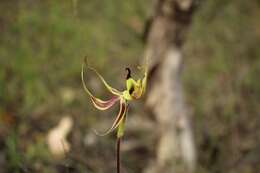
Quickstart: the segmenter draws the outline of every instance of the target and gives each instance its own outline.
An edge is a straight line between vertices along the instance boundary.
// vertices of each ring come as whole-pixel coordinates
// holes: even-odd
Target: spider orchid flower
[[[95,107],[100,110],[106,110],[112,107],[115,103],[119,102],[120,103],[120,107],[119,112],[115,118],[111,127],[103,133],[98,133],[95,131],[97,134],[103,136],[108,134],[116,129],[117,129],[117,137],[119,138],[123,136],[124,132],[126,118],[127,110],[128,112],[129,101],[135,100],[141,98],[141,96],[145,93],[147,80],[147,67],[145,67],[144,71],[144,76],[142,79],[134,80],[131,76],[131,70],[128,68],[126,68],[127,73],[126,78],[126,89],[123,91],[119,91],[116,89],[110,86],[104,79],[97,71],[97,70],[91,67],[86,63],[85,62],[82,66],[81,77],[84,89],[88,95],[89,95],[92,102]],[[103,100],[98,98],[93,95],[87,87],[84,78],[84,74],[85,68],[87,68],[95,73],[105,86],[108,91],[113,95],[110,99],[106,100]]]

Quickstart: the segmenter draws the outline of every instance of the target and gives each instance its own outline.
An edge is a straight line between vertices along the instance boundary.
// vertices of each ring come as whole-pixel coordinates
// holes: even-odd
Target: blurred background
[[[87,172],[92,173],[115,172],[115,136],[112,134],[105,137],[97,137],[91,129],[104,129],[110,125],[118,110],[117,106],[107,112],[100,112],[92,106],[88,95],[84,93],[80,78],[81,66],[84,57],[87,56],[91,65],[97,69],[112,86],[121,90],[125,88],[125,67],[131,67],[134,77],[139,77],[143,74],[136,68],[142,63],[146,40],[146,30],[149,25],[149,21],[153,13],[154,3],[148,0],[114,0],[108,1],[82,0],[46,1],[34,0],[0,0],[0,161],[1,173],[16,173],[25,172],[32,173]],[[238,172],[245,173],[258,173],[260,169],[260,82],[259,76],[260,72],[260,1],[226,0],[200,0],[193,2],[194,6],[191,18],[182,48],[183,56],[183,63],[181,80],[186,104],[190,112],[191,126],[197,155],[195,172],[204,173]],[[131,105],[122,156],[123,171],[133,173],[142,172],[148,165],[149,159],[157,157],[156,150],[157,127],[153,117],[146,107],[142,99]],[[52,130],[61,126],[61,120],[66,123],[64,128],[68,127],[67,140],[69,144],[65,155],[59,147],[51,149],[52,142],[48,139]],[[88,85],[97,96],[106,98],[110,96],[93,73],[87,73],[86,80]],[[149,98],[149,91],[146,97]],[[65,143],[62,148],[66,148]]]

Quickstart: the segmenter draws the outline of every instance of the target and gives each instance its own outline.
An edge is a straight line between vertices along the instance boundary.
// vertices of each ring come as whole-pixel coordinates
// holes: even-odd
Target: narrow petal
[[[139,69],[144,69],[144,76],[140,83],[141,83],[141,95],[143,95],[146,91],[147,84],[148,72],[148,64],[149,66],[148,60],[148,56],[145,57],[145,62],[143,63],[145,63],[143,67],[139,67]]]
[[[106,110],[113,106],[120,98],[119,96],[114,96],[110,99],[106,101],[101,100],[95,97],[91,96],[91,100],[95,107],[100,110]]]
[[[109,100],[104,101],[94,96],[93,95],[87,87],[84,80],[84,68],[82,65],[81,77],[84,89],[88,95],[90,95],[92,103],[93,103],[96,108],[100,110],[104,110],[108,109],[114,105],[120,98],[119,96],[114,96]]]
[[[95,72],[100,79],[108,90],[113,94],[119,96],[122,94],[121,92],[114,88],[109,85],[104,79],[97,71],[96,69],[89,66],[88,65],[86,61],[85,65],[86,63],[87,68]],[[84,63],[82,66],[82,71],[84,71]]]
[[[142,86],[141,91],[142,89],[142,94],[144,94],[146,90],[147,85],[148,71],[148,62],[147,61],[148,61],[146,57],[146,62],[145,68],[144,77],[142,80]]]
[[[100,133],[95,130],[94,131],[97,135],[102,136],[104,136],[108,134],[117,128],[121,122],[121,120],[122,122],[126,114],[128,105],[127,105],[126,101],[122,98],[120,100],[120,110],[113,123],[111,127],[112,128],[110,128],[103,133]]]

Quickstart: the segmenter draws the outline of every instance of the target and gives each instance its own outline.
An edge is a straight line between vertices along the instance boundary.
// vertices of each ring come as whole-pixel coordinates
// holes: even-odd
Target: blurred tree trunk
[[[146,104],[150,110],[154,113],[157,124],[156,130],[158,130],[159,134],[156,149],[156,158],[152,160],[150,164],[144,172],[147,173],[156,173],[193,172],[196,160],[196,155],[191,125],[189,120],[187,107],[184,102],[181,80],[182,52],[182,46],[191,18],[194,7],[193,0],[156,0],[154,7],[154,13],[149,23],[149,24],[145,54],[150,59],[150,78]]]

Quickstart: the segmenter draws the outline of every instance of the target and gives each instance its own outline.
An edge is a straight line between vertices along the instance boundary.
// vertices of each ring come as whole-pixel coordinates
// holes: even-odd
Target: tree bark
[[[157,0],[154,5],[154,12],[150,24],[146,46],[145,56],[149,57],[150,63],[149,72],[150,70],[150,77],[146,105],[155,116],[157,126],[156,128],[159,132],[158,143],[156,147],[156,158],[152,159],[149,166],[145,169],[144,173],[153,173],[194,172],[196,161],[196,155],[191,125],[189,118],[187,107],[185,104],[182,88],[181,79],[181,70],[183,57],[182,52],[182,47],[188,27],[190,23],[192,14],[194,7],[192,0]]]

